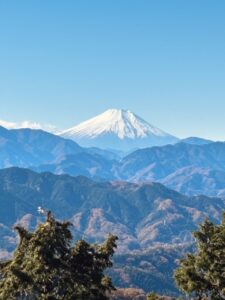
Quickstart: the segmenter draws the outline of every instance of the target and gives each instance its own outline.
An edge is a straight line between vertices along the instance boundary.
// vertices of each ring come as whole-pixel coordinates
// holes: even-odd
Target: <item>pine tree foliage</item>
[[[175,277],[177,284],[181,291],[193,296],[197,299],[225,299],[225,214],[224,212],[221,224],[216,225],[207,219],[194,234],[197,242],[197,254],[187,254],[185,259],[181,260],[179,268],[175,271]]]
[[[83,240],[79,240],[73,246],[69,222],[57,222],[49,211],[45,223],[39,225],[36,230],[32,233],[19,226],[15,227],[20,237],[20,242],[11,260],[4,262],[0,262],[0,299],[9,300],[15,299],[22,300],[74,300],[72,299],[81,300],[86,299],[95,300],[103,300],[108,299],[106,294],[114,289],[110,278],[104,275],[104,270],[112,266],[111,259],[114,253],[117,237],[112,235],[108,237],[104,244],[100,245],[96,244],[90,244]]]
[[[155,293],[151,293],[147,295],[147,300],[160,300],[160,299]]]

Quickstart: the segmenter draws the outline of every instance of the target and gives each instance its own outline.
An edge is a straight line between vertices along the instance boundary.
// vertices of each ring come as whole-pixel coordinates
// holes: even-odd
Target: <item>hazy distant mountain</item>
[[[107,150],[95,147],[91,147],[89,148],[85,148],[85,152],[91,154],[97,154],[109,160],[119,160],[127,155],[128,153],[121,151],[111,150]]]
[[[215,142],[201,145],[197,145],[185,143],[178,143],[174,145],[169,145],[161,147],[154,147],[146,149],[141,149],[130,154],[120,161],[114,168],[114,172],[118,178],[125,180],[140,182],[149,181],[156,181],[161,182],[167,186],[190,195],[197,194],[217,195],[225,197],[225,182],[224,178],[225,166],[225,143],[219,142]]]
[[[196,138],[191,138],[173,145],[169,145],[140,149],[122,158],[121,152],[117,152],[95,148],[83,148],[73,141],[39,130],[26,129],[10,130],[0,127],[0,168],[11,167],[9,166],[27,167],[39,172],[48,171],[58,174],[69,174],[74,176],[81,175],[89,177],[98,181],[115,180],[123,180],[135,182],[155,181],[160,182],[169,187],[188,195],[195,195],[202,194],[213,196],[225,197],[225,182],[224,178],[225,166],[225,143],[219,142],[212,142]]]
[[[179,169],[166,177],[159,181],[163,184],[184,194],[191,195],[197,195],[202,194],[210,196],[217,196],[225,198],[225,171],[194,167],[187,167]]]
[[[62,132],[61,135],[64,137],[69,138],[79,143],[80,145],[88,147],[97,147],[105,149],[118,149],[123,151],[127,151],[134,149],[149,147],[155,145],[162,145],[174,143],[179,139],[151,125],[147,122],[130,111],[115,109],[110,109],[99,115],[76,126]]]
[[[78,154],[65,156],[60,162],[40,165],[35,167],[31,167],[32,170],[39,172],[43,172],[48,171],[58,175],[63,174],[68,174],[74,176],[82,175],[97,180],[105,181],[108,180],[116,179],[112,173],[112,169],[115,161],[107,159],[105,157],[95,153],[79,152]]]
[[[197,145],[182,143],[178,143],[174,145],[169,145],[161,147],[155,147],[137,150],[124,158],[121,161],[118,165],[121,179],[140,180],[157,180],[162,179],[181,168],[193,166],[192,167],[206,168],[223,171],[225,170],[225,143],[219,142],[202,145]]]
[[[181,142],[195,145],[202,145],[212,143],[214,142],[211,140],[201,138],[197,137],[187,137],[189,138],[182,139],[177,142]]]
[[[56,163],[62,160],[64,156],[77,153],[83,151],[81,147],[73,141],[64,139],[60,137],[46,132],[41,130],[23,129],[9,130],[0,126],[0,168],[15,166],[25,167],[32,166],[36,166],[41,164],[53,162]]]

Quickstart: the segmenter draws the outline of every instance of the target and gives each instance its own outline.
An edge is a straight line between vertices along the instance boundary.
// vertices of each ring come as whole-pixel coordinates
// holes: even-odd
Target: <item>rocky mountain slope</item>
[[[178,265],[178,260],[184,256],[188,252],[193,251],[192,247],[176,246],[169,246],[165,247],[157,246],[147,249],[149,250],[125,254],[119,254],[115,256],[113,269],[109,271],[117,287],[121,287],[122,288],[128,286],[137,287],[147,292],[154,291],[161,295],[178,296],[178,291],[175,286],[174,281],[173,274]]]
[[[182,256],[193,243],[193,239],[191,233],[206,216],[210,216],[213,221],[218,222],[225,207],[225,201],[219,198],[210,198],[205,196],[193,197],[188,197],[169,189],[158,183],[140,184],[121,182],[96,182],[84,177],[71,177],[67,175],[54,175],[50,173],[39,174],[27,169],[9,168],[0,171],[0,200],[1,204],[0,217],[0,258],[6,258],[15,247],[18,241],[12,229],[13,225],[20,224],[28,228],[33,228],[44,217],[37,212],[38,206],[52,210],[59,219],[69,219],[73,225],[72,230],[76,239],[84,238],[92,242],[100,242],[111,232],[119,236],[119,247],[115,259],[114,268],[111,273],[117,286],[124,287],[131,286],[144,289],[146,292],[150,290],[171,295],[176,294],[176,290],[173,280],[173,270],[176,266],[178,258]]]
[[[145,184],[133,184],[124,182],[98,183],[84,177],[71,177],[67,175],[56,176],[49,173],[39,174],[26,169],[12,168],[0,171],[0,196],[1,206],[0,217],[1,223],[0,232],[2,244],[13,234],[9,234],[11,226],[20,220],[23,224],[34,225],[40,217],[37,212],[37,207],[41,206],[51,210],[61,219],[70,219],[73,224],[76,237],[85,236],[91,241],[104,239],[109,231],[118,235],[120,239],[120,251],[125,252],[136,249],[143,249],[157,244],[184,244],[192,242],[191,232],[208,214],[215,221],[219,220],[221,213],[224,208],[224,201],[219,198],[197,197],[186,197],[157,183]]]

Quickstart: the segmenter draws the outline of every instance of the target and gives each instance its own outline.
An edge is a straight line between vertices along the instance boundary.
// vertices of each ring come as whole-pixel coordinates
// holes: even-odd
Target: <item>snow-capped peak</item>
[[[165,132],[150,124],[135,114],[128,110],[116,109],[110,109],[95,117],[83,122],[76,126],[62,132],[61,135],[67,138],[73,139],[82,145],[95,146],[104,146],[104,140],[105,142],[105,148],[113,147],[120,139],[120,142],[127,141],[125,142],[132,141],[132,145],[136,140],[151,138],[155,140],[157,138],[162,139],[175,138]],[[101,144],[90,142],[101,139]]]
[[[168,134],[157,128],[151,125],[130,111],[129,110],[115,109],[109,109],[103,113],[89,120],[82,123],[63,132],[62,134],[67,137],[76,135],[77,137],[81,137],[88,136],[91,138],[108,133],[112,133],[116,135],[121,139],[128,138],[132,139],[144,137],[151,135],[162,136],[167,136]]]

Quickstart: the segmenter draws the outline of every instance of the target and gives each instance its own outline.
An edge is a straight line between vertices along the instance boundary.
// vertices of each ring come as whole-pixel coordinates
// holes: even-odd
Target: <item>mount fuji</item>
[[[150,124],[135,114],[128,110],[114,109],[109,109],[103,113],[80,124],[64,131],[60,135],[65,138],[74,140],[82,146],[87,147],[97,147],[105,149],[113,149],[123,151],[130,151],[139,148],[144,148],[154,146],[160,146],[168,144],[172,144],[178,141],[178,138],[165,132],[158,128]]]

